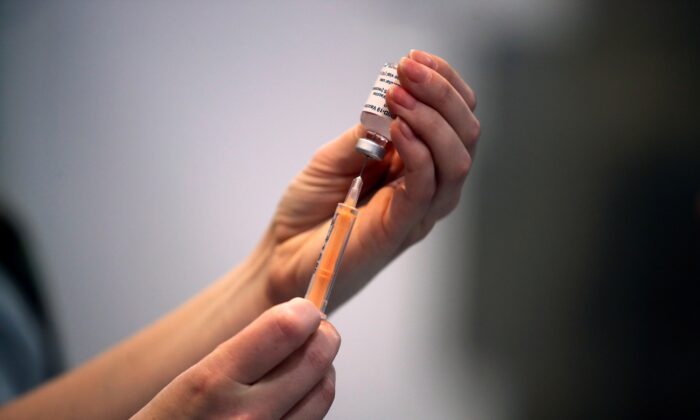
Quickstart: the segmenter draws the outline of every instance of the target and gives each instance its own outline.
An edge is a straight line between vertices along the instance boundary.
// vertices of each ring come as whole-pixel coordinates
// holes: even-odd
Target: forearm
[[[235,334],[272,304],[267,297],[266,273],[269,257],[268,247],[263,242],[245,262],[204,291],[161,319],[132,337],[122,342],[78,368],[44,385],[0,410],[3,417],[100,418],[125,418],[133,414],[143,406],[177,375],[209,353],[218,345]]]

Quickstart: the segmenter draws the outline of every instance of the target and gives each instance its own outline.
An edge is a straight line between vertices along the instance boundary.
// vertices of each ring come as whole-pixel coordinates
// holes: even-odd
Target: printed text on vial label
[[[399,84],[398,76],[395,69],[385,66],[380,73],[364,106],[365,111],[390,118],[394,117],[389,111],[386,104],[386,95],[391,85]]]

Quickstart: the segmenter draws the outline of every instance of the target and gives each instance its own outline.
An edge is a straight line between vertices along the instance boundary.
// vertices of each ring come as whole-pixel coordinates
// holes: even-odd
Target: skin
[[[81,366],[53,380],[0,409],[1,418],[168,418],[322,418],[333,401],[335,374],[331,364],[341,342],[336,331],[309,302],[295,298],[304,294],[336,204],[343,200],[352,179],[359,172],[364,159],[353,150],[357,139],[364,131],[359,124],[318,150],[304,170],[293,180],[281,200],[272,221],[258,246],[244,262],[192,299],[158,321]],[[331,301],[331,309],[352,297],[395,257],[428,234],[436,222],[457,207],[463,183],[470,169],[481,127],[473,112],[477,103],[473,91],[444,59],[421,51],[413,51],[399,62],[398,73],[402,87],[395,86],[387,95],[388,106],[397,117],[390,127],[393,146],[381,162],[370,162],[365,171],[360,218],[347,246]]]
[[[268,310],[232,338],[218,346],[213,352],[178,376],[160,392],[140,411],[135,415],[134,419],[165,418],[171,419],[214,418],[274,418],[303,419],[322,417],[328,410],[334,397],[335,372],[331,364],[340,346],[340,336],[331,324],[322,320],[322,315],[311,302],[301,298],[296,298],[288,302],[274,307]]]

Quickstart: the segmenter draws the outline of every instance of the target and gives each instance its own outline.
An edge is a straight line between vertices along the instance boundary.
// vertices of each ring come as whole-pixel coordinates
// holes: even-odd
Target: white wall
[[[78,2],[6,3],[3,8],[0,114],[0,195],[21,215],[31,231],[70,364],[74,366],[138,329],[188,298],[248,254],[264,229],[285,186],[317,147],[356,122],[363,102],[381,64],[417,48],[431,50],[451,60],[478,90],[479,68],[475,58],[489,33],[493,34],[494,10],[511,10],[511,1],[494,6],[454,1],[437,6],[397,1],[383,2],[251,2]],[[448,239],[467,249],[469,238],[450,238],[451,233],[468,220],[469,208],[464,202],[460,213],[438,227],[432,236],[382,272],[372,285],[331,317],[345,340],[337,360],[338,394],[329,418],[456,418],[483,415],[479,394],[468,382],[469,361],[444,349],[442,341],[465,320],[449,320],[442,306],[462,304],[442,299],[445,295],[466,296],[469,282],[449,267],[449,256],[467,254],[446,249]]]

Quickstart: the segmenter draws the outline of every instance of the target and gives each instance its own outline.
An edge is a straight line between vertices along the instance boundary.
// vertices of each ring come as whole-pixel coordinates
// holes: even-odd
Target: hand
[[[383,161],[369,163],[364,174],[363,201],[355,229],[349,240],[331,301],[335,305],[349,298],[368,282],[379,270],[406,248],[424,237],[438,220],[452,211],[458,204],[463,183],[471,167],[475,145],[480,133],[479,123],[473,113],[476,104],[474,93],[449,64],[439,57],[419,51],[413,51],[399,62],[398,73],[402,87],[395,86],[386,97],[390,109],[397,117],[391,126],[391,135],[395,149],[389,150]],[[362,125],[357,125],[320,149],[305,169],[294,179],[282,199],[273,220],[268,241],[271,251],[269,292],[273,301],[280,301],[304,294],[337,203],[343,200],[351,181],[360,170],[365,158],[354,151],[356,141],[363,133]]]
[[[298,298],[269,309],[235,336],[217,347],[212,353],[178,376],[152,399],[134,418],[239,418],[269,418],[306,419],[322,418],[328,410],[334,398],[335,372],[331,364],[338,350],[340,343],[339,335],[329,322],[321,321],[321,313],[308,301]]]

